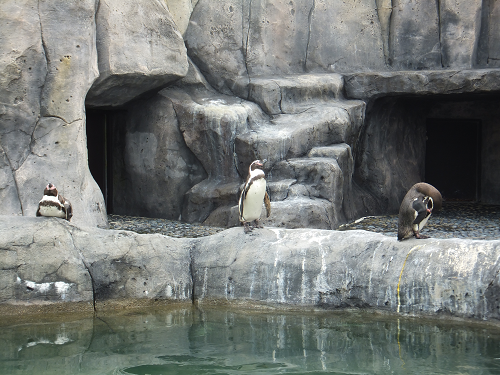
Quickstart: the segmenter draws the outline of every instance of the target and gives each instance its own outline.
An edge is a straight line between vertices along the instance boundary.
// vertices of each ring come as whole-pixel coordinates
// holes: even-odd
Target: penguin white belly
[[[419,231],[423,229],[426,225],[429,218],[430,218],[431,214],[430,214],[422,220],[419,224],[414,224],[413,226],[413,230],[415,231]]]
[[[51,217],[66,218],[66,215],[62,208],[62,207],[57,197],[54,197],[44,197],[39,203],[39,211],[42,216]]]
[[[263,177],[253,182],[246,194],[245,198],[243,202],[243,209],[242,216],[245,221],[250,222],[260,218],[262,210],[263,202],[266,190],[266,181]]]

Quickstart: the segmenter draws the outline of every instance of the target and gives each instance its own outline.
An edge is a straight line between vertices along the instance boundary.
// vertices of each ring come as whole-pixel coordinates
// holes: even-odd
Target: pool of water
[[[67,317],[49,321],[0,323],[0,374],[112,374],[116,375],[219,374],[482,374],[500,374],[500,328],[488,325],[404,318],[357,311],[305,313],[255,312],[221,309],[176,308],[176,309],[72,319]]]

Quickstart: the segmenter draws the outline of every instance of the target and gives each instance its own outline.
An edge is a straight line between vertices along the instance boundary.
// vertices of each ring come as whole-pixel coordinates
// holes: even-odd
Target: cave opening
[[[426,124],[425,181],[436,187],[441,193],[445,201],[481,201],[481,183],[481,121],[476,119],[438,118],[427,118]]]
[[[414,183],[424,181],[433,185],[442,193],[444,200],[452,202],[476,202],[482,205],[500,205],[500,118],[499,93],[489,94],[406,96],[390,96],[378,98],[367,106],[365,125],[357,145],[354,182],[366,192],[360,205],[361,209],[371,214],[398,213],[400,203],[408,190]]]
[[[91,174],[98,185],[103,195],[105,201],[107,213],[112,215],[113,211],[114,171],[113,165],[114,163],[113,153],[114,131],[116,121],[124,115],[124,111],[96,109],[86,108],[86,127],[88,158],[88,163]]]

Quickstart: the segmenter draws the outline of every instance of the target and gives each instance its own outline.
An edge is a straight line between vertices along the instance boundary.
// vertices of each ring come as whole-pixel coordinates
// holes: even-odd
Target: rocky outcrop
[[[0,218],[0,249],[2,253],[1,306],[6,311],[21,302],[32,305],[88,301],[98,309],[123,299],[196,302],[200,304],[216,302],[303,308],[338,309],[349,307],[371,308],[409,315],[442,315],[496,321],[500,320],[500,311],[498,307],[500,241],[446,240],[435,239],[399,241],[380,234],[358,231],[265,228],[248,235],[240,228],[233,228],[208,237],[193,239],[176,239],[160,235],[141,235],[130,232],[78,227],[63,220],[48,218],[4,217]]]
[[[192,287],[190,272],[190,258],[188,241],[175,239],[159,235],[140,235],[130,232],[117,232],[94,228],[87,231],[63,221],[50,218],[3,217],[0,231],[2,259],[2,274],[1,299],[3,303],[23,303],[35,304],[67,302],[94,302],[117,298],[162,298],[176,300],[190,300]]]
[[[261,2],[257,1],[226,1],[222,7],[208,0],[199,0],[194,10],[185,37],[189,55],[202,70],[214,87],[225,92],[235,92],[235,82],[250,84],[254,78],[264,75],[284,75],[292,73],[382,71],[443,69],[462,69],[498,67],[496,56],[498,47],[494,42],[498,36],[497,7],[477,0],[466,2],[401,1],[389,0],[346,2],[335,3],[315,0]]]
[[[100,1],[83,1],[76,4],[64,2],[3,1],[0,7],[3,40],[2,45],[0,95],[0,172],[0,213],[33,216],[45,185],[50,181],[72,202],[75,214],[72,220],[82,225],[107,227],[106,209],[102,194],[89,171],[87,157],[85,98],[94,106],[109,106],[122,104],[154,89],[158,90],[170,82],[185,75],[188,67],[184,43],[164,4],[160,1],[147,3]]]
[[[72,202],[74,211],[79,213],[73,220],[79,224],[107,226],[104,202],[100,190],[88,171],[85,126],[84,97],[98,75],[95,39],[95,22],[96,2],[92,0],[75,3],[61,2],[37,2],[26,1],[3,1],[0,7],[0,17],[2,21],[2,58],[0,64],[1,88],[0,133],[0,168],[2,172],[0,205],[2,214],[35,215],[37,205],[43,194],[43,188],[50,181]]]
[[[93,84],[86,97],[86,105],[92,107],[120,106],[147,93],[157,92],[171,82],[185,76],[188,69],[186,50],[182,37],[175,24],[164,2],[160,0],[156,0],[148,2],[105,0],[100,0],[96,18],[97,31],[96,36],[99,67],[99,77]]]
[[[208,176],[205,180],[192,187],[186,195],[182,218],[189,222],[203,222],[220,226],[238,226],[236,207],[240,186],[246,178],[248,165],[255,159],[267,160],[265,164],[272,203],[272,216],[265,222],[269,225],[297,228],[305,226],[328,229],[335,228],[355,215],[349,202],[353,169],[352,145],[356,143],[364,117],[364,101],[344,100],[342,95],[343,85],[342,77],[338,75],[310,75],[279,77],[253,81],[250,101],[216,93],[209,87],[200,85],[165,89],[160,94],[171,101],[187,146],[201,162]]]

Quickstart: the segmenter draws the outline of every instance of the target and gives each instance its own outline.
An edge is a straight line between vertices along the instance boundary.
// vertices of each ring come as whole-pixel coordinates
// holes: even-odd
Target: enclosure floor
[[[478,203],[454,203],[444,202],[442,211],[431,216],[426,227],[422,230],[422,234],[435,238],[462,238],[488,240],[500,240],[500,206],[483,205]],[[110,214],[108,217],[110,229],[123,230],[128,230],[143,234],[159,233],[173,237],[193,238],[207,236],[220,232],[226,228],[184,223],[179,221],[156,218],[136,217]],[[388,236],[397,237],[397,215],[385,215],[381,216],[369,216],[341,226],[338,230],[351,230],[360,229],[384,234]]]
[[[108,219],[110,229],[121,230],[127,230],[136,232],[142,234],[152,234],[157,233],[179,238],[194,238],[212,235],[227,228],[214,227],[197,224],[190,224],[178,221],[158,218],[137,217],[131,216],[109,214]]]
[[[444,202],[442,210],[438,213],[433,213],[426,226],[421,233],[430,237],[443,239],[450,238],[479,239],[478,240],[500,240],[500,206],[484,205],[479,203],[451,202]],[[382,233],[389,236],[397,237],[398,215],[385,215],[383,216],[369,216],[341,226],[338,230],[349,230],[360,229],[375,232]]]

